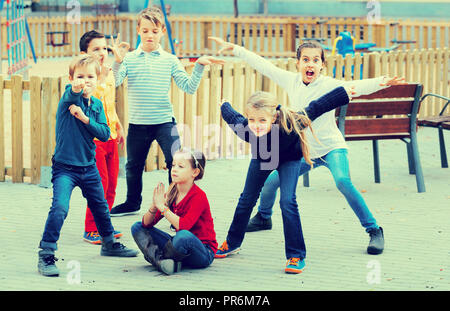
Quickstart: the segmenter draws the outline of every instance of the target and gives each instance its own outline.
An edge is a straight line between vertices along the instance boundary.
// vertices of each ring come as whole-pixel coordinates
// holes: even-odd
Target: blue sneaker
[[[90,232],[84,232],[83,239],[87,242],[93,244],[99,245],[102,243],[101,238],[98,232],[99,231],[94,231]],[[115,230],[113,234],[116,239],[117,239],[123,236],[123,234],[121,231],[117,231]]]
[[[241,248],[237,247],[230,249],[227,243],[227,241],[224,241],[220,248],[218,250],[215,255],[215,258],[224,258],[232,254],[237,253],[241,250],[239,249]]]
[[[102,243],[101,238],[98,232],[99,231],[93,231],[91,232],[84,232],[83,238],[84,240],[85,241],[89,243],[99,245]]]
[[[286,265],[285,272],[289,274],[297,274],[302,273],[305,267],[305,264],[304,259],[296,258],[291,258],[287,261]]]

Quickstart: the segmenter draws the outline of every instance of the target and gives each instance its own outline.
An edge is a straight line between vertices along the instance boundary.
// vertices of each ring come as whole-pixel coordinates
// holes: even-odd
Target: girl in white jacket
[[[344,81],[321,75],[325,62],[324,52],[320,44],[313,42],[303,43],[297,50],[297,65],[298,73],[287,71],[277,67],[269,61],[244,48],[215,37],[209,37],[221,47],[219,53],[229,50],[237,57],[241,58],[256,70],[270,79],[286,90],[293,110],[302,110],[310,102],[329,92],[339,86],[352,87],[356,96],[370,94],[391,85],[404,84],[404,79],[384,77],[354,81]],[[335,114],[334,110],[324,114],[312,122],[312,128],[317,139],[317,141],[309,128],[306,133],[310,148],[310,156],[314,163],[314,168],[325,165],[330,171],[340,192],[344,195],[347,201],[370,237],[370,241],[367,250],[368,254],[380,254],[384,248],[384,238],[383,229],[377,223],[361,195],[353,185],[350,178],[347,151],[348,147],[342,134],[336,125]],[[277,171],[273,171],[266,181],[261,192],[260,201],[258,212],[250,221],[247,228],[247,232],[271,229],[272,225],[271,221],[272,209],[280,183]],[[312,167],[302,159],[300,171],[300,176],[309,171]]]

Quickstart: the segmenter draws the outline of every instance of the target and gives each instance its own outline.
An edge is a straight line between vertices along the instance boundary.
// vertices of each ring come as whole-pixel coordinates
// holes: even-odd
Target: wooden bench
[[[430,96],[439,98],[447,101],[437,116],[432,116],[418,119],[418,124],[421,126],[437,128],[438,130],[439,142],[440,148],[441,168],[448,168],[448,162],[447,157],[443,130],[450,130],[450,115],[444,114],[450,102],[450,98],[443,96],[431,93],[423,95],[421,102],[426,98]]]
[[[417,115],[419,111],[423,86],[420,84],[409,84],[389,87],[368,95],[353,98],[349,104],[336,110],[337,123],[339,128],[347,141],[352,141],[371,140],[373,147],[374,177],[376,183],[380,183],[380,174],[379,153],[378,140],[400,139],[406,143],[408,164],[410,174],[415,174],[418,192],[425,192],[425,187],[418,147],[417,138]],[[306,173],[304,176],[304,185],[309,187],[309,177]]]

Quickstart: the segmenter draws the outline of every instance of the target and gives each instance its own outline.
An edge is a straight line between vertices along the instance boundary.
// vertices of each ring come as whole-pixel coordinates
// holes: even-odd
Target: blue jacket
[[[283,130],[276,124],[272,125],[271,132],[260,137],[256,137],[248,127],[248,119],[233,109],[229,102],[225,102],[221,107],[222,117],[236,134],[245,141],[251,144],[252,158],[269,164],[264,168],[273,170],[278,168],[278,166],[287,161],[301,160],[303,156],[300,139],[298,135],[293,131],[289,134]],[[321,115],[338,107],[348,104],[349,100],[347,93],[343,87],[337,87],[332,91],[313,101],[304,109],[310,120],[313,121]]]
[[[82,92],[78,93],[74,93],[70,84],[66,86],[64,94],[59,102],[56,117],[56,144],[54,154],[54,160],[57,162],[75,166],[89,166],[95,163],[95,152],[96,146],[93,140],[95,138],[106,143],[110,136],[110,132],[101,101],[94,97],[90,97],[91,102],[89,105],[89,99],[82,97]],[[89,124],[85,124],[70,114],[69,107],[73,104],[81,107],[86,116],[90,119]]]

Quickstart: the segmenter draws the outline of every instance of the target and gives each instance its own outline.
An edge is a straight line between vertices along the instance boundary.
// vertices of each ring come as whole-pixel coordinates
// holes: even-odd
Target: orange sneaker
[[[227,241],[224,241],[221,246],[218,250],[215,255],[215,258],[224,258],[232,254],[237,253],[241,250],[240,249],[239,247],[233,248],[230,249],[228,245]]]
[[[291,258],[287,261],[286,265],[285,272],[291,274],[297,274],[302,273],[305,267],[305,264],[304,259],[296,258]]]
[[[102,243],[101,238],[98,232],[99,231],[93,231],[89,232],[84,232],[83,239],[87,242],[93,244],[100,244]]]

